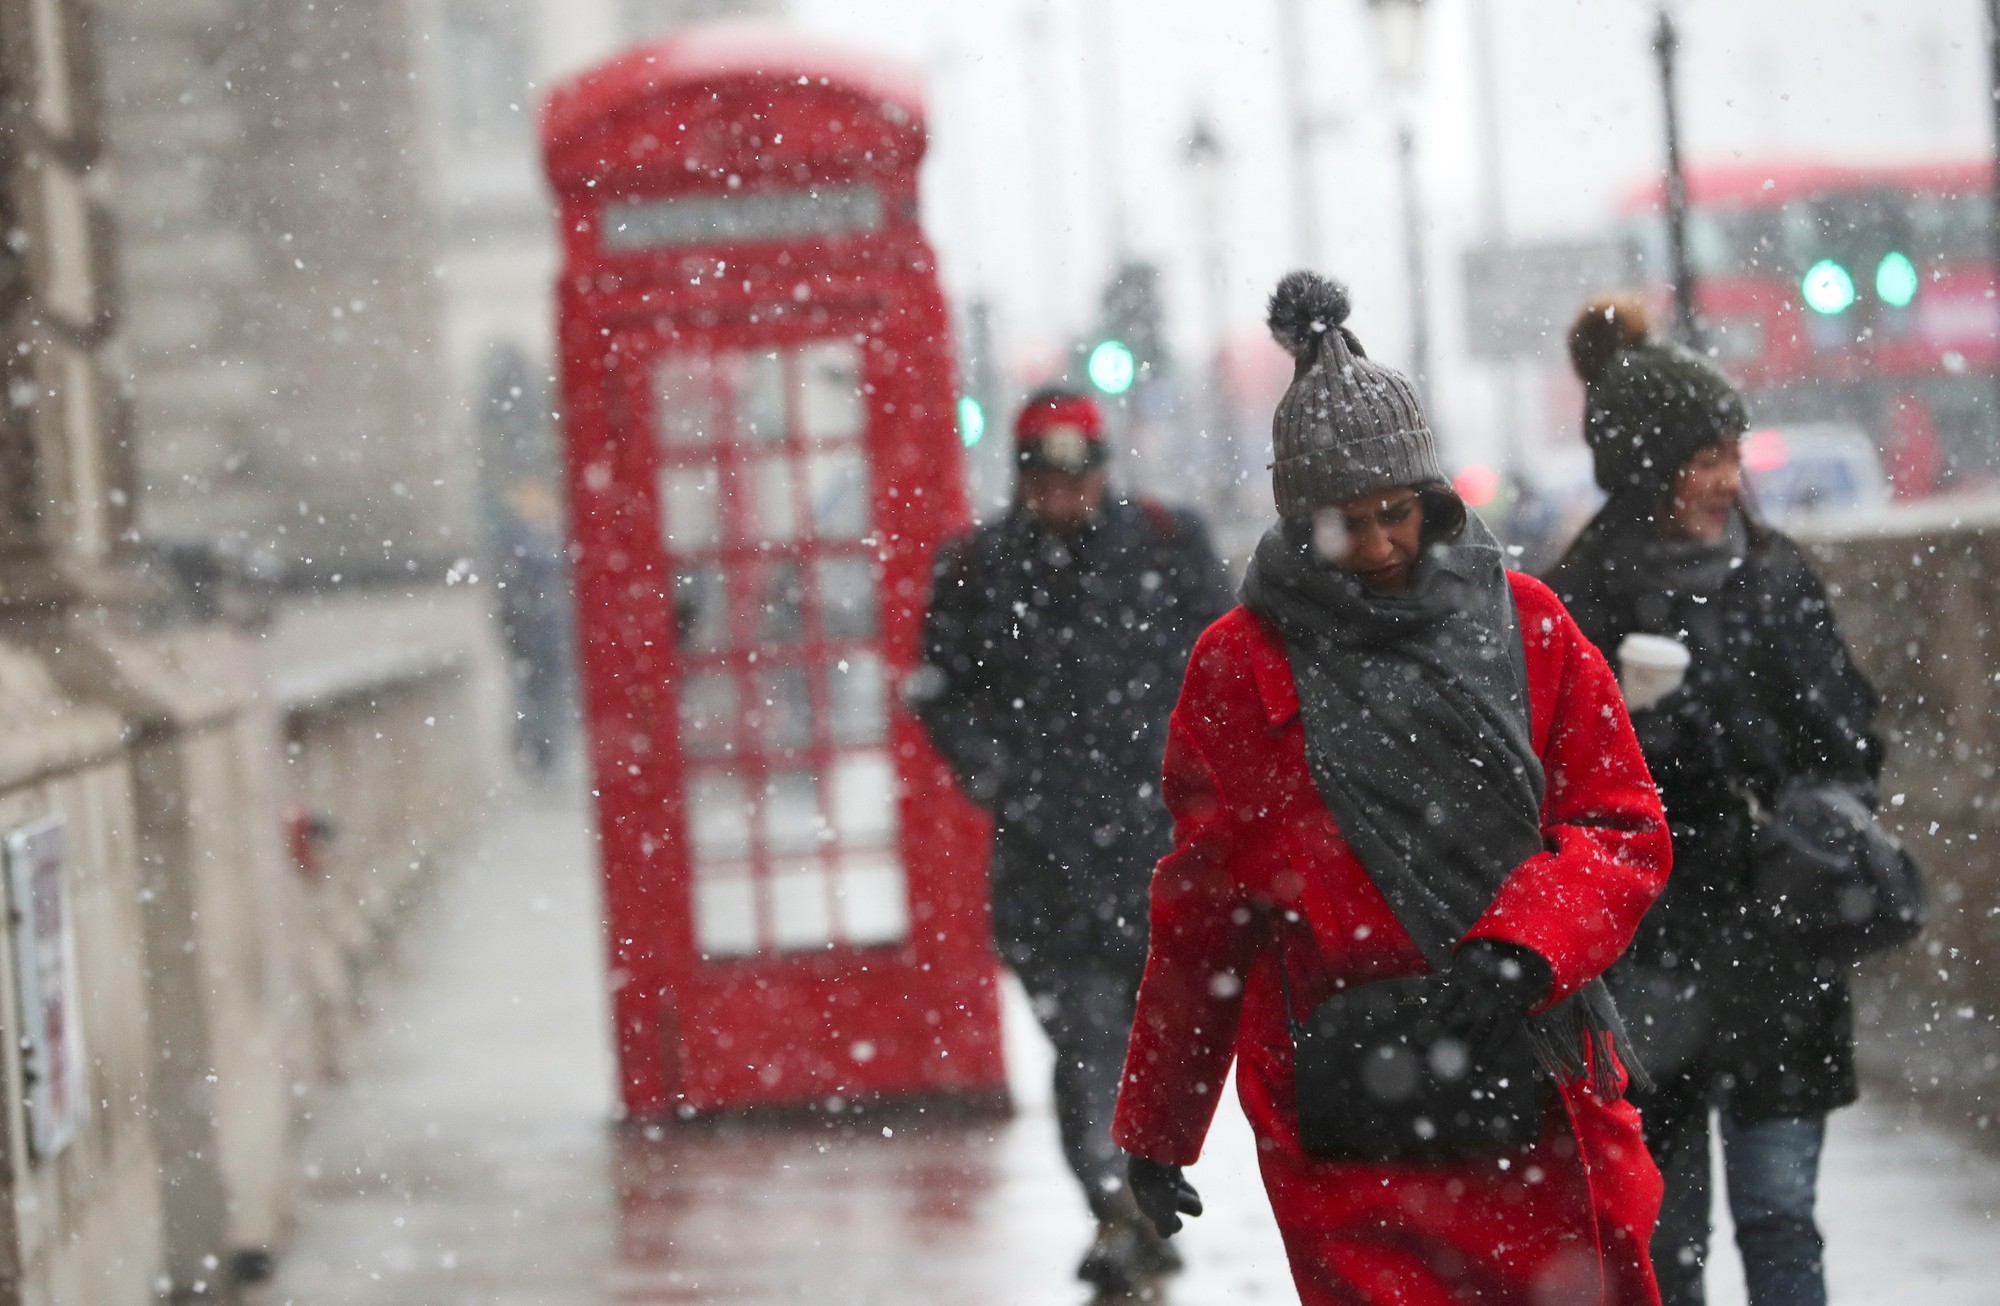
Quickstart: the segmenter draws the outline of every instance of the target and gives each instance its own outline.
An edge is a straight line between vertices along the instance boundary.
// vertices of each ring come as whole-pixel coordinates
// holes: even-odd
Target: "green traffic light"
[[[1831,259],[1823,259],[1813,265],[1805,274],[1801,287],[1805,305],[1815,312],[1826,315],[1835,315],[1846,311],[1856,301],[1856,288],[1852,277],[1842,265]]]
[[[968,448],[977,445],[986,433],[986,419],[981,404],[971,395],[960,396],[957,407],[959,431],[963,445]]]
[[[1891,251],[1882,258],[1875,272],[1875,288],[1877,296],[1886,304],[1898,308],[1906,307],[1915,299],[1920,283],[1918,271],[1909,257],[1900,251]]]
[[[1115,339],[1107,339],[1095,346],[1087,358],[1086,369],[1089,379],[1096,388],[1107,395],[1121,395],[1130,390],[1136,380],[1137,364],[1132,350],[1122,342]]]

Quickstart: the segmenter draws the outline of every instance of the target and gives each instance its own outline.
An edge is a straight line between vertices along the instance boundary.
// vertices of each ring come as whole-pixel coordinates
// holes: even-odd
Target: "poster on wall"
[[[66,823],[62,816],[52,816],[9,832],[5,840],[7,883],[12,908],[15,979],[21,1010],[21,1045],[28,1090],[28,1110],[32,1149],[37,1160],[57,1156],[75,1139],[88,1110],[77,972],[66,863]]]

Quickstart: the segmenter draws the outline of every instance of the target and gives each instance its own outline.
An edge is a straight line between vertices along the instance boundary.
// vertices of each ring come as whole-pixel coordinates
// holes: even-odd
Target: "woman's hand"
[[[1490,1057],[1524,1020],[1529,1012],[1548,996],[1553,978],[1551,966],[1544,958],[1525,946],[1482,939],[1460,946],[1450,967],[1438,976],[1432,1000],[1445,1028],[1481,1060]]]
[[[1686,770],[1697,770],[1719,764],[1721,732],[1707,704],[1690,685],[1684,684],[1648,707],[1629,714],[1635,733],[1650,765],[1678,766]]]
[[[1138,1207],[1162,1238],[1169,1238],[1182,1228],[1181,1213],[1195,1218],[1203,1213],[1203,1204],[1197,1192],[1184,1177],[1180,1166],[1160,1163],[1136,1155],[1128,1157],[1128,1183]]]

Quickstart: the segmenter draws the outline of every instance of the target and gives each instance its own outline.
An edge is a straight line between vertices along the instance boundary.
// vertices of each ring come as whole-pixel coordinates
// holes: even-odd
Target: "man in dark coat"
[[[1821,958],[1755,908],[1751,890],[1753,812],[1770,810],[1787,781],[1847,784],[1873,806],[1882,750],[1870,728],[1877,701],[1840,634],[1824,587],[1795,543],[1759,522],[1742,505],[1738,439],[1747,423],[1741,398],[1705,360],[1649,337],[1638,306],[1615,301],[1586,310],[1570,340],[1588,397],[1586,429],[1600,485],[1612,496],[1548,578],[1584,633],[1615,662],[1621,641],[1634,632],[1674,639],[1692,655],[1682,686],[1631,716],[1674,834],[1674,872],[1622,963],[1609,975],[1654,1087],[1635,1096],[1667,1188],[1652,1252],[1666,1306],[1697,1306],[1708,1239],[1709,1112],[1720,1108],[1727,1183],[1752,1306],[1823,1306],[1822,1240],[1812,1211],[1825,1115],[1857,1097],[1847,966]]]
[[[1171,822],[1159,791],[1167,723],[1195,640],[1233,604],[1222,568],[1199,519],[1186,511],[1118,498],[1108,490],[1103,420],[1094,400],[1050,389],[1031,396],[1016,422],[1018,484],[1013,508],[940,550],[924,634],[924,662],[906,688],[908,701],[970,796],[993,815],[992,900],[998,950],[1022,982],[1056,1051],[1055,1098],[1065,1154],[1099,1223],[1099,1235],[1078,1274],[1107,1292],[1127,1291],[1148,1273],[1172,1266],[1173,1254],[1138,1217],[1123,1184],[1123,1161],[1108,1132],[1147,946],[1148,894],[1152,867],[1171,847]]]

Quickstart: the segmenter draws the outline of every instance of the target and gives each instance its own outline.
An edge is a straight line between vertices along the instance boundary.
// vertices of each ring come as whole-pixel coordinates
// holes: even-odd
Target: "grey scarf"
[[[1706,601],[1715,597],[1747,557],[1749,549],[1748,529],[1740,512],[1732,513],[1723,537],[1714,541],[1662,537],[1651,531],[1636,541],[1636,561],[1651,572],[1655,583],[1672,592],[1679,591]]]
[[[1649,633],[1711,641],[1717,636],[1715,599],[1734,575],[1761,546],[1763,537],[1740,508],[1732,514],[1723,538],[1713,542],[1674,538],[1661,533],[1658,504],[1645,495],[1627,495],[1606,502],[1549,575],[1550,583],[1569,600],[1583,599],[1584,608],[1605,603],[1626,618],[1611,630],[1577,612],[1588,633],[1611,656],[1616,638],[1634,628]]]
[[[1531,740],[1525,658],[1500,547],[1475,515],[1456,542],[1431,548],[1417,563],[1406,593],[1374,595],[1352,575],[1317,559],[1303,523],[1281,523],[1266,533],[1255,551],[1241,592],[1244,605],[1276,627],[1285,643],[1301,705],[1307,758],[1317,788],[1344,836],[1433,971],[1448,967],[1456,944],[1486,911],[1509,874],[1546,847],[1540,819],[1545,777]],[[1570,1079],[1585,1073],[1585,1041],[1597,1043],[1597,1091],[1612,1096],[1611,1045],[1632,1065],[1614,1003],[1600,980],[1528,1023],[1538,1051],[1552,1071]]]

